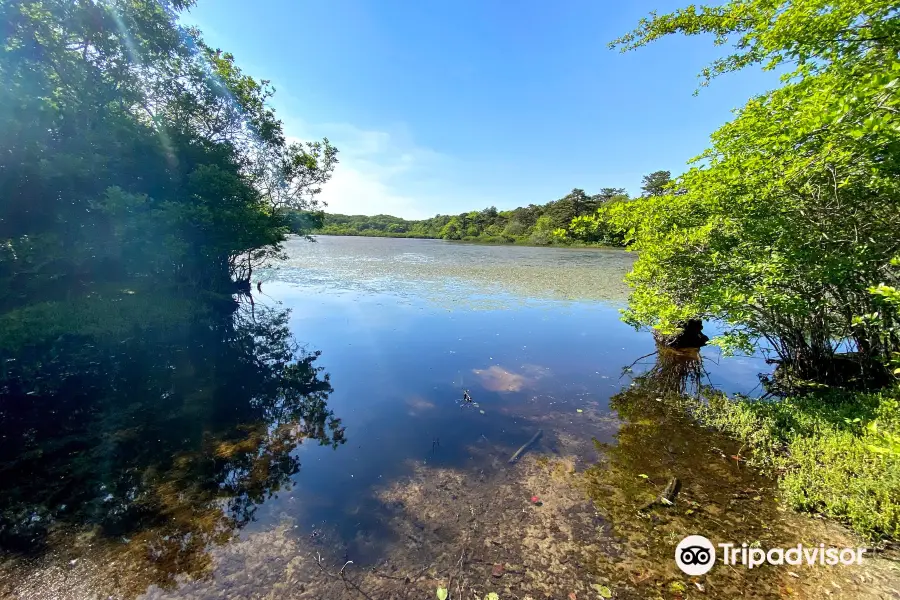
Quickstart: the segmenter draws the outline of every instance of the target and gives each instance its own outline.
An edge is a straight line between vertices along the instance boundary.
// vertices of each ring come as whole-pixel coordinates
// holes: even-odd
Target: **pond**
[[[292,238],[286,246],[287,259],[268,269],[234,314],[197,307],[179,298],[164,306],[160,324],[142,311],[142,321],[111,336],[57,341],[52,360],[8,359],[0,436],[0,545],[0,594],[22,599],[141,598],[433,598],[439,586],[455,598],[592,598],[783,597],[864,596],[873,575],[845,570],[838,579],[813,568],[716,569],[706,576],[689,578],[674,565],[674,546],[687,534],[768,547],[824,543],[856,545],[835,525],[786,513],[778,504],[772,482],[747,469],[735,444],[693,425],[669,400],[674,395],[711,390],[756,394],[765,362],[759,357],[721,357],[714,348],[703,348],[702,357],[658,352],[651,337],[618,320],[628,295],[623,279],[635,257],[622,251],[485,246],[412,239],[321,237],[314,243]],[[674,504],[642,510],[674,477],[681,485]]]

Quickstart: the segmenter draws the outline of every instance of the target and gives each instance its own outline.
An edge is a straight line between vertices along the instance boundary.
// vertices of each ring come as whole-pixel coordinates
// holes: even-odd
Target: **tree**
[[[595,196],[601,203],[609,202],[610,201],[617,197],[628,195],[624,188],[611,188],[607,187],[601,189],[600,193]]]
[[[556,228],[553,223],[553,221],[549,215],[542,215],[537,221],[529,238],[529,242],[540,245],[548,245],[552,240],[552,233]]]
[[[762,63],[767,69],[793,64],[780,89],[749,100],[732,121],[713,133],[711,146],[677,182],[683,194],[651,195],[615,209],[613,218],[641,254],[629,279],[635,288],[628,314],[629,322],[671,330],[690,317],[718,318],[729,326],[722,343],[747,343],[761,336],[767,339],[786,365],[804,377],[828,380],[834,373],[835,356],[843,343],[858,351],[862,369],[883,361],[900,347],[896,312],[869,292],[880,283],[896,286],[897,274],[889,263],[900,251],[900,58],[900,22],[895,3],[885,0],[847,0],[838,4],[814,0],[733,0],[721,6],[695,6],[643,20],[637,29],[612,44],[627,51],[671,34],[713,34],[717,43],[733,42],[734,51],[703,71],[703,85],[719,74]],[[860,323],[857,316],[879,312],[887,324],[877,331]]]
[[[519,221],[511,219],[503,231],[503,236],[513,240],[525,234],[527,230],[526,226]]]
[[[572,219],[590,212],[591,200],[582,189],[575,188],[564,197],[556,201],[547,204],[543,214],[548,217],[554,228],[567,228]]]
[[[664,194],[667,186],[671,183],[671,172],[660,170],[644,176],[642,179],[642,196],[660,196]]]
[[[320,229],[324,226],[325,214],[323,211],[303,211],[291,210],[286,212],[286,217],[290,232],[294,234],[306,236],[312,231]]]
[[[452,217],[446,225],[444,225],[440,231],[440,236],[442,239],[457,240],[461,239],[462,235],[462,225],[460,221],[457,217]]]
[[[0,308],[78,295],[108,281],[228,289],[233,280],[247,280],[257,264],[277,255],[288,226],[287,209],[314,208],[316,195],[336,165],[336,150],[326,140],[302,145],[289,143],[268,102],[273,92],[268,83],[243,74],[231,54],[208,48],[197,30],[179,27],[177,13],[191,4],[183,0],[109,1],[26,0],[0,4],[0,20],[6,25],[0,48],[0,155],[4,156],[0,180]]]

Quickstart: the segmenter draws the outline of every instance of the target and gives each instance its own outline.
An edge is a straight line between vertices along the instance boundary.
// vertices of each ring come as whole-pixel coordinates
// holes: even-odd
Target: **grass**
[[[883,391],[863,393],[834,390],[774,400],[759,400],[715,395],[706,402],[690,401],[690,410],[701,423],[735,437],[747,446],[750,463],[777,477],[783,502],[795,510],[819,513],[843,522],[868,540],[874,542],[900,539],[900,385]]]

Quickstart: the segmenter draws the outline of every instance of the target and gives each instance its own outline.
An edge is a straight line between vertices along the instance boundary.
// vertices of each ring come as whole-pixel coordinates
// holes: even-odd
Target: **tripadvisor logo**
[[[706,536],[690,535],[682,540],[677,546],[675,552],[675,562],[684,573],[693,576],[702,575],[710,571],[715,563],[717,554],[724,564],[733,566],[742,565],[751,570],[764,564],[775,565],[793,565],[828,566],[861,564],[866,548],[846,548],[828,547],[823,544],[807,548],[801,544],[790,548],[773,548],[768,550],[758,547],[751,547],[747,544],[720,543],[715,546]]]
[[[711,569],[715,561],[715,549],[711,541],[704,537],[699,535],[692,535],[683,539],[676,547],[675,556],[676,563],[681,570],[687,574],[693,576],[703,575]]]

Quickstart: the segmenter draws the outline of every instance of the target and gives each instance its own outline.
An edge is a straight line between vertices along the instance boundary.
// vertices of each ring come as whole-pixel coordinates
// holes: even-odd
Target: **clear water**
[[[683,596],[670,554],[680,532],[710,531],[727,539],[795,539],[804,528],[783,522],[770,484],[728,457],[739,450],[665,410],[664,395],[703,383],[730,392],[753,393],[765,364],[757,357],[724,358],[706,348],[703,375],[660,359],[649,333],[635,331],[618,320],[628,295],[623,279],[635,257],[622,251],[479,246],[427,240],[320,237],[317,243],[290,240],[286,260],[263,272],[262,290],[241,305],[241,324],[224,336],[165,331],[152,352],[124,356],[123,374],[82,397],[46,393],[45,404],[12,410],[23,425],[3,430],[20,445],[5,446],[3,484],[18,491],[3,496],[7,521],[0,591],[17,598],[259,598],[418,597],[455,580],[454,598],[499,590],[502,597],[565,597],[567,589],[585,595],[598,580],[622,597]],[[294,339],[306,360],[293,392],[260,368]],[[777,595],[777,578],[734,573],[706,583],[710,597],[727,597],[750,584],[761,596]],[[683,480],[681,508],[662,517],[638,518],[634,509],[656,494],[672,475]],[[511,465],[508,459],[539,431],[543,434]],[[50,449],[62,435],[78,441],[63,450]],[[62,432],[44,425],[61,415],[66,419]],[[566,531],[559,539],[545,531]]]

